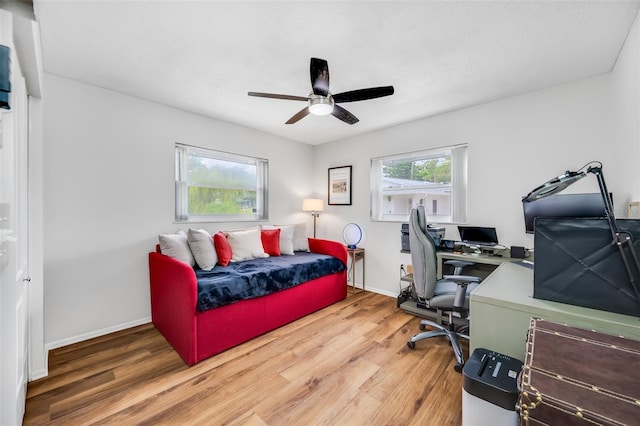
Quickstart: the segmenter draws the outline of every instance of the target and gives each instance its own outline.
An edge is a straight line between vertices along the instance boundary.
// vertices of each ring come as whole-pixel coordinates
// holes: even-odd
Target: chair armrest
[[[462,275],[462,272],[465,267],[470,266],[475,264],[472,262],[467,261],[463,260],[449,260],[444,262],[445,265],[453,266],[454,270],[454,275]]]
[[[464,267],[474,265],[475,263],[473,262],[461,260],[448,260],[443,263],[449,265],[456,267]]]
[[[482,281],[480,277],[463,275],[444,275],[443,278],[456,283],[460,285],[461,284],[478,283]]]
[[[457,275],[445,275],[444,278],[451,281],[456,283],[457,287],[453,305],[455,311],[459,312],[461,315],[466,316],[466,312],[464,308],[465,301],[466,297],[467,286],[472,283],[478,283],[482,280],[478,277],[473,276]]]

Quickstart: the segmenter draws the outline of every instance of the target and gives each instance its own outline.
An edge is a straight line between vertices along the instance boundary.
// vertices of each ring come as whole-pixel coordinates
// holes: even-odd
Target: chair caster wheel
[[[415,347],[415,342],[409,341],[408,340],[407,345],[408,347],[413,350]]]
[[[455,371],[459,373],[461,373],[463,369],[463,364],[457,363],[456,363],[454,367]]]
[[[420,331],[425,331],[426,327],[424,324],[420,324],[419,327]]]

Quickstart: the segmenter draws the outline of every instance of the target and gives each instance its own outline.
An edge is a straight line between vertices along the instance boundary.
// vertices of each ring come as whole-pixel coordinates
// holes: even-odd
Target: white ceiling
[[[640,0],[588,1],[224,1],[34,1],[34,10],[41,29],[44,71],[311,144],[321,144],[432,115],[605,73],[612,69],[640,7]],[[394,96],[358,102],[340,104],[361,120],[352,127],[331,116],[308,116],[292,126],[283,123],[305,106],[305,102],[248,97],[250,91],[306,96],[310,93],[309,59],[313,56],[329,60],[331,93],[393,84]]]

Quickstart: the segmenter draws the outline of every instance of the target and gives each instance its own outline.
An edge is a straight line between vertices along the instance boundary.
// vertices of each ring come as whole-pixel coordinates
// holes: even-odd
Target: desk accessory
[[[440,250],[443,251],[453,252],[455,247],[455,243],[457,243],[453,240],[448,240],[444,239],[440,241]]]
[[[640,316],[640,288],[637,281],[640,277],[640,263],[634,247],[633,236],[629,229],[621,230],[618,226],[614,213],[612,202],[607,189],[602,169],[602,162],[590,162],[577,171],[568,171],[561,175],[546,182],[532,191],[522,199],[523,203],[533,202],[561,191],[591,173],[596,176],[604,206],[605,217],[611,237],[609,248],[616,248],[624,270],[628,279],[628,296],[635,300],[634,306],[638,306],[634,313],[628,312],[624,313]],[[562,235],[558,228],[556,234],[547,234],[543,236],[538,230],[536,224],[535,239],[542,241],[548,240],[557,246],[554,242],[556,235]],[[617,287],[623,285],[616,279],[606,283],[613,286],[609,295],[612,297],[622,290]],[[606,246],[601,249],[594,246],[592,254],[599,257],[601,252],[607,252]],[[541,258],[536,255],[535,272],[546,272],[538,268],[545,263],[540,263]],[[574,243],[581,238],[579,235],[573,234],[572,239]],[[584,266],[585,272],[593,272],[595,269]],[[581,249],[579,243],[574,245],[576,250],[584,250],[584,245]],[[571,252],[568,259],[573,259],[573,263],[578,262]],[[594,300],[589,302],[598,306],[600,301]],[[557,267],[557,260],[553,259],[554,266]],[[585,242],[587,241],[586,237],[582,237]],[[563,252],[568,251],[560,247]],[[573,222],[579,221],[576,217]],[[563,219],[568,222],[572,219]],[[608,254],[601,255],[606,258]],[[547,222],[554,219],[546,219]],[[566,304],[570,302],[563,300]]]
[[[361,240],[363,235],[362,230],[358,224],[352,223],[348,223],[343,229],[343,239],[347,245],[348,249],[356,249],[357,245]]]
[[[636,295],[618,250],[611,242],[609,226],[605,218],[539,218],[536,222],[536,231],[534,235],[535,259],[533,297],[535,298],[633,316],[640,317],[640,300]],[[640,250],[640,220],[624,219],[617,219],[617,226],[621,231],[634,236],[635,250]]]
[[[513,258],[517,258],[522,259],[526,257],[526,251],[524,247],[520,246],[511,246],[510,251],[510,257]]]

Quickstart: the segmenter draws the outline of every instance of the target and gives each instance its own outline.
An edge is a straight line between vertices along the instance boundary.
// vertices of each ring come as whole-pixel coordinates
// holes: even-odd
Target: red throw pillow
[[[213,236],[215,249],[218,257],[218,263],[222,266],[227,266],[232,258],[232,248],[228,242],[225,233],[219,232]]]
[[[261,238],[264,251],[271,256],[281,256],[280,247],[280,229],[266,230],[262,229],[261,232]]]

